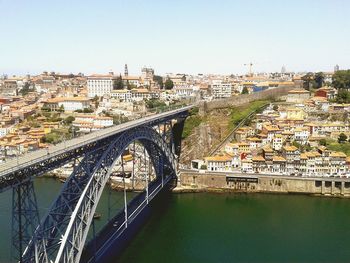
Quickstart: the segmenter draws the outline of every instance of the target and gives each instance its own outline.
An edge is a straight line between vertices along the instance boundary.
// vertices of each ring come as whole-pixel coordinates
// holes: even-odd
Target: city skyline
[[[124,64],[128,64],[130,74],[137,74],[144,65],[153,67],[157,74],[164,74],[168,72],[196,74],[200,73],[227,74],[245,74],[250,70],[244,64],[253,63],[253,72],[280,72],[283,65],[289,71],[332,71],[337,63],[341,69],[349,68],[350,50],[347,45],[350,39],[350,22],[346,20],[346,12],[350,7],[350,3],[346,1],[318,1],[317,5],[311,2],[295,1],[290,6],[278,1],[252,1],[248,3],[242,1],[213,3],[209,1],[178,1],[174,3],[158,1],[147,2],[139,1],[91,1],[59,2],[48,5],[42,0],[29,2],[1,0],[0,9],[5,10],[0,18],[0,27],[4,40],[0,44],[0,74],[36,74],[44,70],[69,73],[104,73],[110,70],[123,74]]]

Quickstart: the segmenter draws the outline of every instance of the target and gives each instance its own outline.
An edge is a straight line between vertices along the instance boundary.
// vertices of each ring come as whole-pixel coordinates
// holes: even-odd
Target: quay
[[[204,191],[225,192],[267,193],[276,193],[305,194],[344,197],[350,197],[350,178],[328,177],[312,177],[290,176],[271,174],[253,174],[229,172],[211,172],[207,171],[203,172],[199,172],[195,170],[186,170],[182,169],[179,174],[179,180],[178,185],[174,190],[174,192],[200,192]]]

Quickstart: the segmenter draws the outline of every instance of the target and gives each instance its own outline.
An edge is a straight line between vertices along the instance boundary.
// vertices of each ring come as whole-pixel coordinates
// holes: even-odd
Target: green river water
[[[173,194],[163,195],[154,202],[151,215],[120,257],[112,261],[125,263],[138,262],[266,262],[350,262],[350,200],[334,198],[314,197],[299,195],[241,194],[212,194],[208,193],[194,194]],[[0,194],[0,262],[9,262],[10,257],[11,215],[11,191]],[[45,212],[62,185],[57,181],[50,179],[37,179],[35,184],[41,215]],[[98,210],[102,215],[101,220],[97,220],[97,229],[102,226],[108,215],[106,191],[102,197]],[[114,192],[110,195],[114,198],[120,197],[121,193]]]

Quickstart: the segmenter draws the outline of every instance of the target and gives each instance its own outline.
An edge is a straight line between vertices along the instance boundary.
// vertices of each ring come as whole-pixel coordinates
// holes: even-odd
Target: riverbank
[[[172,191],[175,193],[193,193],[204,192],[227,193],[231,193],[235,192],[242,193],[268,193],[291,194],[302,194],[316,196],[338,197],[345,198],[350,198],[350,179],[346,178],[310,178],[286,176],[271,175],[249,174],[251,175],[232,173],[212,172],[200,173],[196,171],[185,170],[180,172],[178,186]]]
[[[179,173],[178,186],[171,191],[174,193],[202,193],[206,192],[215,193],[261,193],[284,194],[301,194],[315,196],[322,196],[333,197],[350,198],[350,178],[313,178],[286,176],[254,174],[247,174],[228,172],[210,172],[200,173],[194,170],[181,170]],[[125,181],[125,186],[128,192],[141,192],[145,187],[144,182],[134,182],[129,178]],[[122,191],[124,188],[124,182],[119,178],[113,178],[107,184],[115,191]],[[63,183],[67,179],[67,174],[55,173],[49,173],[43,176],[53,178]]]

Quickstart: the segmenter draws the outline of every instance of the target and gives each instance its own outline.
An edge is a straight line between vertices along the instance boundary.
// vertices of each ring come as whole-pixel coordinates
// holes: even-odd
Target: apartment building
[[[287,99],[286,101],[292,103],[302,103],[310,98],[310,92],[306,90],[302,89],[296,89],[288,92]]]
[[[113,118],[109,117],[104,117],[92,115],[88,115],[82,114],[76,116],[74,121],[73,122],[73,127],[79,128],[79,132],[88,133],[92,131],[94,131],[102,129],[109,127],[113,125]]]
[[[215,156],[207,157],[206,156],[205,161],[207,165],[207,170],[210,171],[227,171],[231,170],[231,167],[232,157],[228,155],[224,155],[222,156]]]
[[[113,85],[114,75],[111,73],[107,75],[92,75],[87,78],[87,87],[88,97],[92,98],[96,96],[103,96],[107,94],[111,94],[111,93],[113,89]]]
[[[212,95],[214,99],[227,98],[231,97],[232,93],[232,85],[231,83],[227,83],[220,81],[213,81],[213,82],[210,87],[211,87],[211,89]]]

